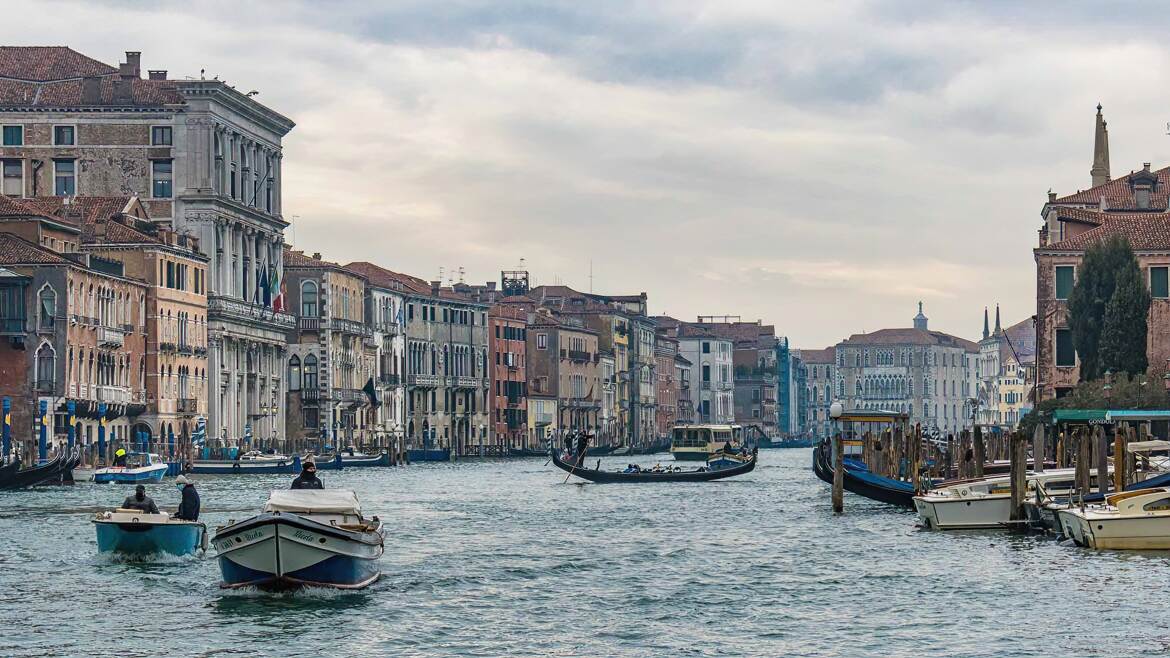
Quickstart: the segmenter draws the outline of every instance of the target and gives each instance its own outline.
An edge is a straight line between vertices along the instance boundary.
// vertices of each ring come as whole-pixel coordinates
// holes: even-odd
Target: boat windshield
[[[697,447],[706,448],[711,434],[710,429],[690,427],[675,428],[672,442],[672,446],[681,448],[688,447]]]
[[[714,432],[714,440],[718,443],[726,443],[732,441],[733,434],[731,430],[718,430]]]

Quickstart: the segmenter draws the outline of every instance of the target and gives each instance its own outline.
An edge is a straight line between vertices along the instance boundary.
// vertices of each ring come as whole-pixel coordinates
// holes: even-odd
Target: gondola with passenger
[[[578,457],[575,463],[563,461],[560,455],[554,452],[551,456],[553,463],[559,468],[575,476],[594,483],[636,483],[659,482],[704,482],[734,477],[748,473],[755,469],[758,453],[754,451],[745,457],[739,465],[720,468],[705,466],[694,469],[684,469],[677,467],[639,468],[628,468],[623,471],[604,471],[597,467],[591,468],[582,466],[583,458]]]

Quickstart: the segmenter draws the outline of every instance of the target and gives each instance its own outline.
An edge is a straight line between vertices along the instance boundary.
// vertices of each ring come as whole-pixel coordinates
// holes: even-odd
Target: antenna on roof
[[[589,260],[589,291],[592,295],[594,291],[593,284],[593,265],[591,257]]]

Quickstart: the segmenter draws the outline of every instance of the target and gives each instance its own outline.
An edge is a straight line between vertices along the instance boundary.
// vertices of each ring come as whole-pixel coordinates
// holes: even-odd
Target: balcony
[[[298,391],[291,391],[294,393],[300,393],[302,401],[309,402],[314,402],[320,400],[320,391],[316,388],[308,388]]]
[[[335,388],[333,391],[333,398],[338,401],[345,402],[365,401],[367,399],[364,392],[358,389],[346,388]]]
[[[206,357],[208,352],[207,348],[204,346],[196,346],[194,349],[194,355],[198,357]]]
[[[98,342],[100,347],[109,347],[113,348],[122,347],[124,343],[125,334],[119,329],[102,325],[98,330]]]
[[[484,380],[480,378],[474,377],[458,376],[460,377],[449,377],[449,385],[456,388],[471,389],[477,389],[484,386]]]
[[[23,335],[25,332],[25,319],[18,317],[12,317],[8,318],[0,318],[0,335],[5,335],[9,336],[16,335]]]
[[[54,393],[55,381],[51,379],[38,379],[36,382],[36,393],[50,393],[48,394]]]
[[[291,315],[283,313],[278,313],[261,305],[249,303],[242,300],[219,296],[208,296],[208,309],[210,317],[220,320],[242,322],[266,322],[272,324],[277,330],[288,330],[296,327],[296,319]]]
[[[711,390],[711,382],[709,381],[702,381],[700,385],[700,389],[703,390]]]
[[[120,324],[119,327],[123,333],[128,334],[133,333],[134,327],[130,324]]]
[[[99,386],[94,387],[96,390],[96,399],[100,402],[125,404],[129,403],[131,398],[129,389],[124,387],[110,386]]]
[[[379,384],[383,386],[397,386],[401,384],[402,380],[401,375],[395,374],[383,373],[378,377]]]
[[[176,344],[171,342],[159,342],[159,351],[167,353],[174,353],[177,348]]]
[[[373,333],[362,323],[346,319],[338,318],[334,318],[329,321],[329,325],[332,330],[360,336],[369,336]]]
[[[185,344],[180,344],[177,348],[178,353],[184,355],[193,355],[194,351],[193,346]]]
[[[587,351],[575,350],[568,350],[568,357],[571,361],[584,362],[588,362],[593,359],[593,355]]]
[[[198,407],[197,400],[193,398],[181,398],[177,400],[176,407],[177,413],[194,414],[198,412]]]
[[[320,330],[321,320],[317,317],[301,317],[299,320],[299,327],[301,331],[309,331],[316,332]]]
[[[414,387],[430,388],[434,388],[443,384],[443,377],[436,375],[412,374],[407,377],[407,384]]]

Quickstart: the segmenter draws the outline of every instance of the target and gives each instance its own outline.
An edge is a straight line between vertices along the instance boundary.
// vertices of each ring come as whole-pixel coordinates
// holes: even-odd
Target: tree
[[[1135,374],[1145,373],[1147,367],[1147,345],[1148,315],[1151,302],[1150,292],[1147,288],[1134,257],[1115,274],[1116,286],[1106,306],[1099,348],[1099,366],[1107,370]]]
[[[1112,236],[1086,250],[1077,274],[1077,279],[1069,298],[1069,322],[1073,343],[1080,360],[1080,377],[1082,381],[1097,379],[1115,362],[1125,364],[1125,372],[1136,372],[1128,369],[1138,362],[1139,358],[1132,353],[1140,338],[1140,363],[1145,363],[1146,316],[1149,306],[1149,294],[1139,295],[1134,288],[1134,284],[1145,290],[1136,259],[1126,239],[1120,236]],[[1117,290],[1119,275],[1125,282],[1124,291],[1114,303],[1113,318],[1108,339],[1105,338],[1107,309]],[[1102,340],[1108,340],[1109,365],[1103,359]],[[1135,324],[1132,319],[1141,314],[1141,323]]]

